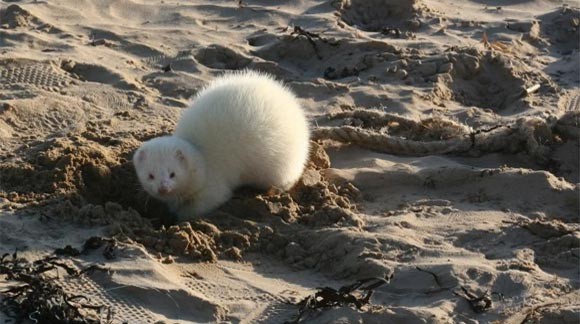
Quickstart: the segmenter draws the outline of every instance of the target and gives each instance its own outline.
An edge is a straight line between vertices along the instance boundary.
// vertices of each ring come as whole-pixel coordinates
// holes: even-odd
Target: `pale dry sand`
[[[376,290],[368,306],[359,311],[348,306],[307,313],[305,323],[521,323],[525,322],[576,323],[580,320],[579,130],[580,98],[580,4],[576,1],[522,0],[408,0],[163,1],[0,0],[0,251],[20,250],[20,255],[36,259],[66,245],[81,246],[91,235],[116,235],[121,242],[112,261],[95,252],[70,259],[80,268],[99,261],[112,269],[111,274],[96,273],[79,279],[60,280],[67,291],[84,294],[114,310],[116,322],[255,322],[278,323],[294,319],[299,309],[291,304],[325,286],[336,288],[366,277],[394,275],[392,281]],[[432,117],[449,119],[475,130],[510,124],[523,117],[535,117],[553,127],[548,139],[538,131],[533,136],[545,149],[541,156],[517,145],[508,152],[432,155],[386,154],[328,141],[323,143],[330,158],[331,168],[319,150],[300,185],[290,195],[242,193],[209,218],[158,230],[159,224],[171,225],[171,216],[162,206],[147,200],[137,183],[129,162],[132,151],[145,139],[171,132],[181,110],[203,85],[225,71],[245,68],[270,72],[294,89],[315,125],[328,114],[360,108],[376,109],[416,121]],[[476,314],[465,299],[456,295],[462,286],[480,296],[487,291],[503,294],[486,313]],[[295,25],[314,37],[292,34]],[[524,97],[521,93],[538,84],[540,89]]]

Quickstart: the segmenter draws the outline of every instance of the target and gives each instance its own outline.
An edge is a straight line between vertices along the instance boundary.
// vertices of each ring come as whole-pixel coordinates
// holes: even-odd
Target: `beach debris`
[[[313,48],[318,59],[322,61],[322,56],[320,55],[319,50],[315,41],[315,39],[325,42],[325,39],[324,39],[318,34],[307,31],[303,28],[302,27],[297,25],[298,26],[294,26],[294,30],[289,34],[296,37],[303,36],[309,41]]]
[[[172,71],[172,69],[171,64],[168,64],[162,67],[162,71],[167,73],[168,72]]]
[[[381,30],[381,34],[389,36],[393,36],[396,38],[401,38],[401,36],[402,34],[400,29],[395,27],[383,27]]]
[[[360,71],[355,67],[350,68],[346,67],[344,67],[341,69],[337,70],[336,68],[332,67],[327,67],[324,72],[323,74],[325,79],[330,80],[332,80],[344,78],[352,76],[358,76]]]
[[[458,293],[459,292],[454,292],[455,295],[462,297],[468,301],[471,307],[474,312],[480,314],[485,312],[491,309],[493,305],[492,296],[494,295],[498,295],[499,299],[503,299],[503,294],[496,292],[491,292],[487,291],[480,296],[478,296],[470,292],[463,286],[461,286],[462,294]]]
[[[164,264],[171,264],[175,262],[174,258],[172,257],[174,256],[169,255],[167,256],[162,258],[161,261]]]
[[[99,248],[106,244],[106,245],[103,251],[103,255],[106,259],[110,260],[115,258],[115,249],[117,245],[117,241],[112,238],[105,238],[96,236],[90,238],[84,243],[82,251],[80,251],[70,245],[68,245],[63,248],[59,248],[54,251],[54,254],[58,256],[70,256],[74,257],[82,254],[86,254],[90,250],[94,250]]]
[[[78,277],[97,270],[102,271],[109,271],[95,264],[83,270],[78,269],[61,261],[58,257],[49,256],[32,262],[20,257],[14,252],[13,254],[7,253],[0,258],[0,274],[5,275],[6,280],[21,283],[1,292],[0,310],[18,321],[31,320],[37,323],[104,323],[100,316],[107,307],[103,305],[91,304],[88,297],[81,295],[70,295],[57,283],[58,275],[53,273],[53,270],[64,269],[69,277]]]
[[[489,41],[487,34],[487,33],[484,32],[483,34],[481,43],[483,43],[484,47],[491,50],[494,50],[505,53],[509,53],[512,51],[509,44],[499,41]]]
[[[80,255],[81,253],[78,249],[74,248],[70,245],[68,245],[63,248],[57,248],[54,252],[55,255],[60,256],[72,256],[72,257]]]
[[[338,289],[327,287],[318,288],[317,292],[305,298],[297,303],[300,307],[299,314],[295,320],[286,323],[288,324],[299,323],[304,314],[310,310],[322,308],[350,306],[354,306],[360,310],[364,305],[368,304],[371,297],[375,289],[385,284],[389,283],[392,278],[392,274],[385,278],[368,278],[359,280],[353,284],[344,286]]]
[[[16,108],[12,105],[8,103],[4,103],[0,105],[0,114],[7,112],[14,111],[15,109]]]
[[[84,244],[83,249],[81,253],[87,253],[88,250],[92,250],[97,249],[101,247],[106,244],[106,245],[103,251],[103,255],[106,259],[110,260],[115,258],[115,250],[117,243],[116,239],[112,238],[105,238],[96,236],[88,239]]]
[[[523,90],[522,93],[523,96],[527,96],[536,92],[540,89],[540,84],[536,84],[532,86]]]
[[[344,143],[352,143],[362,147],[384,153],[414,156],[423,156],[437,154],[468,154],[480,155],[491,152],[505,151],[512,152],[524,151],[528,154],[537,158],[542,162],[547,162],[553,122],[533,117],[523,117],[510,124],[499,124],[486,129],[474,130],[453,120],[437,117],[420,120],[412,119],[374,109],[355,109],[355,110],[326,115],[327,120],[344,120],[344,124],[337,126],[320,126],[312,130],[312,137],[316,140],[329,139]],[[354,118],[361,120],[361,126],[351,126],[347,123]]]
[[[102,46],[111,47],[115,45],[108,40],[100,38],[102,39],[91,39],[89,45],[94,46]]]

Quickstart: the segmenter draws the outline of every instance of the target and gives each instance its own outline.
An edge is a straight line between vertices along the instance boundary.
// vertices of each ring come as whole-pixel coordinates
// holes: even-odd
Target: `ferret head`
[[[169,200],[181,197],[186,197],[198,191],[205,182],[205,167],[203,159],[200,153],[188,142],[180,138],[173,136],[154,138],[146,142],[136,151],[133,158],[133,162],[140,182],[145,190],[151,195],[161,200]]]

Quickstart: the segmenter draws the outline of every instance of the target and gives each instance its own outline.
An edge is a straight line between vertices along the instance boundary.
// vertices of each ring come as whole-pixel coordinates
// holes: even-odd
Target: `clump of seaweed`
[[[94,250],[99,248],[105,245],[102,254],[106,259],[110,260],[115,258],[115,249],[117,245],[117,240],[113,238],[107,238],[96,236],[91,237],[85,242],[81,251],[68,245],[63,248],[59,248],[54,251],[55,254],[59,256],[71,256],[73,257],[88,253],[89,250]]]
[[[4,275],[6,280],[13,281],[20,284],[1,292],[0,309],[18,322],[25,320],[31,320],[38,323],[110,323],[112,318],[111,313],[103,320],[100,315],[107,310],[107,306],[90,304],[90,300],[85,296],[68,294],[57,282],[58,276],[54,274],[57,269],[64,269],[68,276],[77,277],[89,272],[106,269],[94,265],[80,271],[76,268],[63,262],[59,257],[49,256],[36,261],[32,261],[19,257],[16,252],[11,255],[7,253],[0,258],[0,275]]]
[[[290,324],[300,323],[301,318],[309,311],[314,309],[347,306],[354,306],[359,310],[365,305],[369,304],[369,301],[375,289],[389,282],[392,276],[385,278],[368,278],[359,280],[353,284],[344,286],[338,289],[328,287],[318,288],[317,292],[305,298],[298,303],[300,307],[299,314],[296,319],[290,322],[285,323]]]

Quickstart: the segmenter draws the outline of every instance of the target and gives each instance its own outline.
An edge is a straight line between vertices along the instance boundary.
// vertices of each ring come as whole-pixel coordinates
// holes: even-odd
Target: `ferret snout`
[[[163,196],[164,195],[168,194],[169,193],[169,189],[166,186],[162,185],[158,188],[158,194]]]
[[[157,191],[159,195],[163,196],[169,194],[173,191],[173,186],[169,183],[165,181],[162,181],[159,186]]]

